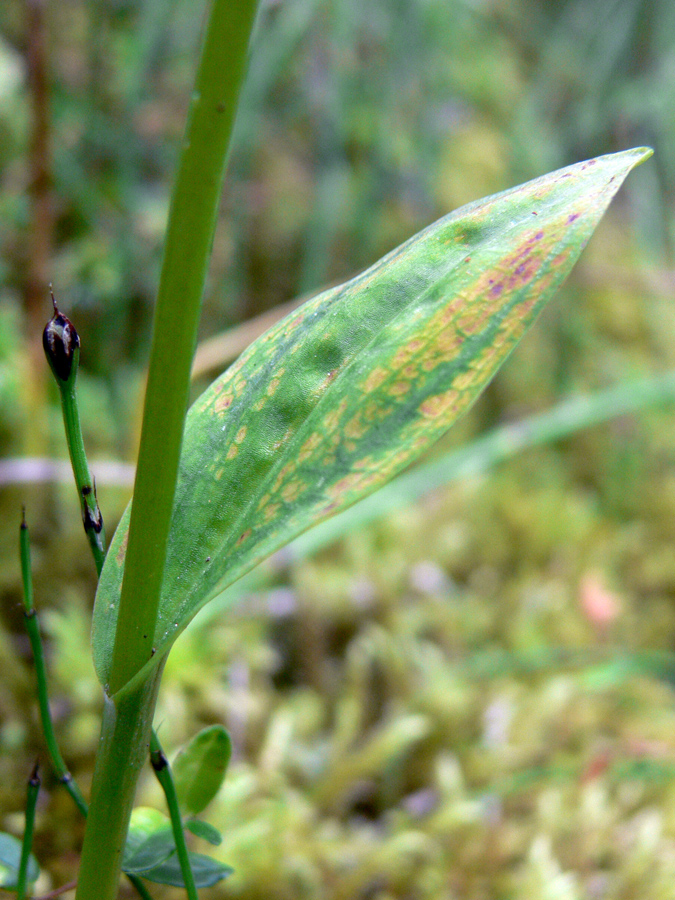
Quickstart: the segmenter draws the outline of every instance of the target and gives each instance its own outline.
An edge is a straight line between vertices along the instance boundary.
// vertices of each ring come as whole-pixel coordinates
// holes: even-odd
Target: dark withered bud
[[[72,368],[77,365],[77,357],[80,345],[79,335],[71,321],[59,311],[53,293],[51,294],[54,308],[54,315],[45,327],[43,334],[43,345],[47,359],[56,378],[61,382],[68,382],[75,373]]]
[[[41,780],[39,774],[39,759],[37,759],[32,770],[29,780],[29,784],[33,787],[41,787]]]
[[[151,749],[150,758],[151,756],[151,764],[155,772],[160,772],[168,766],[168,761],[162,750]]]

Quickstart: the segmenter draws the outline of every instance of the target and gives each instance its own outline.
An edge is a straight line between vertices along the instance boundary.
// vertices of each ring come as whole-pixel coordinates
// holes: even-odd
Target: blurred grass
[[[198,624],[176,646],[167,666],[158,719],[166,749],[175,749],[202,725],[222,721],[232,732],[236,755],[231,774],[207,816],[226,836],[217,852],[237,873],[203,897],[451,900],[581,898],[671,900],[675,881],[675,658],[675,448],[672,411],[650,408],[557,440],[387,514],[299,561],[277,556],[265,582],[223,617]],[[675,139],[673,79],[675,16],[669,0],[486,0],[480,3],[269,0],[263,4],[229,183],[225,192],[202,328],[204,338],[324,283],[350,275],[449,208],[578,159],[636,144],[653,144],[656,158],[637,172],[591,244],[573,278],[473,411],[436,449],[439,456],[499,425],[544,412],[559,400],[675,369],[672,260]],[[52,275],[59,299],[83,336],[82,406],[89,455],[133,460],[149,320],[176,146],[185,112],[200,21],[189,0],[74,0],[49,6],[54,226]],[[98,732],[99,692],[86,648],[95,581],[80,526],[77,498],[69,484],[0,487],[0,828],[20,833],[25,778],[41,745],[32,696],[29,650],[21,622],[17,535],[21,503],[26,503],[34,537],[36,599],[47,633],[55,719],[67,761],[86,790]],[[48,387],[37,411],[29,392],[25,264],[31,221],[27,197],[30,126],[22,2],[0,4],[0,454],[66,456],[55,397]],[[37,854],[47,867],[43,891],[73,878],[82,828],[66,797],[46,774],[38,812]],[[128,489],[105,486],[98,493],[110,529],[128,500]],[[139,801],[162,804],[148,774]]]

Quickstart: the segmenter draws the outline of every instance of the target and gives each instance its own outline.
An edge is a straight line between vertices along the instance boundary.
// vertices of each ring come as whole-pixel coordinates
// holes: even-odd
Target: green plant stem
[[[153,327],[153,335],[143,421],[115,643],[108,691],[112,696],[127,684],[151,658],[189,389],[191,365],[223,177],[256,6],[255,0],[213,0],[189,115],[171,207]]]
[[[84,528],[90,544],[99,576],[104,562],[106,541],[102,518],[96,496],[95,485],[92,479],[87,460],[80,422],[76,391],[77,372],[79,364],[80,340],[74,325],[59,310],[52,290],[51,294],[54,310],[54,316],[47,325],[43,334],[43,343],[46,355],[59,389],[68,448],[80,500]]]
[[[164,792],[170,816],[175,843],[184,883],[189,900],[198,900],[198,896],[185,839],[184,831],[174,782],[171,770],[156,733],[153,731],[151,735],[150,750],[151,763],[161,786]]]
[[[102,516],[98,503],[94,484],[91,476],[82,433],[76,389],[76,379],[79,360],[79,337],[72,323],[60,314],[52,292],[55,315],[55,319],[62,319],[66,321],[71,332],[75,336],[76,344],[71,356],[70,369],[67,378],[63,378],[55,367],[50,352],[47,353],[60,393],[64,425],[64,430],[74,478],[82,508],[83,521],[99,578],[105,561],[106,549],[106,540]],[[47,330],[53,325],[54,319],[47,326]]]
[[[20,555],[23,585],[25,611],[24,615],[25,623],[33,654],[37,686],[37,692],[42,728],[50,760],[59,780],[63,783],[81,813],[87,816],[87,804],[67,768],[59,750],[50,714],[45,659],[37,615],[34,605],[31,566],[29,533],[24,514],[20,528]]]
[[[139,895],[145,900],[153,900],[152,896],[146,888],[140,877],[126,873],[125,872],[127,878]]]
[[[16,890],[17,894],[17,900],[24,900],[26,891],[28,864],[32,847],[36,805],[41,783],[38,772],[38,762],[36,762],[28,782],[27,791],[27,798],[25,818],[25,824],[20,862],[18,873]]]
[[[88,465],[82,434],[76,394],[75,379],[66,387],[60,386],[63,417],[71,462],[81,502],[84,526],[89,542],[99,576],[104,562],[106,541],[103,523],[96,496],[95,487]]]
[[[117,701],[105,697],[101,739],[96,758],[90,805],[76,895],[77,900],[113,900],[117,897],[122,859],[138,775],[147,758],[152,717],[163,665],[160,665],[149,680]]]
[[[32,649],[36,674],[38,700],[40,712],[42,728],[49,757],[57,776],[68,792],[84,818],[88,816],[88,806],[77,785],[66,766],[59,749],[54,730],[49,706],[46,669],[44,653],[34,601],[31,566],[29,533],[24,514],[20,530],[20,554],[24,595],[26,627]],[[140,879],[132,875],[127,876],[139,895],[145,900],[152,900],[151,896]]]

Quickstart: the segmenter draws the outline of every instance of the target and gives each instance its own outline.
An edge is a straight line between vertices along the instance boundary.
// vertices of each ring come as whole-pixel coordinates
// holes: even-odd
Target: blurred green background
[[[173,751],[202,725],[222,721],[233,733],[233,768],[208,817],[226,836],[216,853],[237,872],[203,897],[332,900],[576,900],[671,899],[675,894],[675,435],[673,409],[664,403],[525,451],[506,463],[433,491],[305,557],[281,553],[222,616],[202,616],[177,644],[169,661],[156,719],[165,748]],[[675,3],[665,0],[262,0],[221,210],[200,334],[204,342],[262,314],[360,270],[432,220],[461,204],[584,158],[648,143],[656,156],[631,175],[568,283],[473,410],[433,452],[434,458],[493,429],[582,395],[675,369],[673,242],[675,238]],[[66,458],[58,404],[40,348],[40,332],[50,313],[48,282],[83,339],[80,394],[87,446],[94,461],[134,463],[150,325],[171,183],[193,75],[203,10],[194,0],[5,0],[0,6],[0,458],[24,462],[0,469],[0,829],[21,834],[25,783],[37,753],[44,759],[33,695],[30,650],[23,632],[17,542],[21,505],[25,504],[33,535],[36,600],[47,641],[54,715],[66,759],[85,791],[91,776],[101,699],[88,654],[89,617],[96,584],[73,486],[66,480],[38,480],[25,460]],[[75,878],[82,827],[67,797],[45,770],[35,851],[46,869],[36,891],[44,893]],[[128,471],[107,465],[97,488],[109,534],[129,497]],[[195,382],[195,394],[231,359],[218,349]],[[138,801],[162,806],[157,786],[147,774]],[[180,891],[153,889],[156,897],[179,897]]]

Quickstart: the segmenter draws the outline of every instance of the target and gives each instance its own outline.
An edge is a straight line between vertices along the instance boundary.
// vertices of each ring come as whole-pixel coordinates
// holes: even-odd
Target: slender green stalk
[[[24,832],[20,862],[18,873],[16,890],[17,894],[17,900],[25,900],[25,896],[27,881],[28,864],[32,847],[36,805],[41,782],[38,773],[39,766],[37,760],[27,784],[27,797]]]
[[[152,896],[146,888],[141,878],[137,876],[126,873],[126,877],[133,886],[136,891],[143,900],[153,900]]]
[[[84,528],[89,541],[98,575],[100,576],[105,559],[106,541],[101,511],[98,505],[94,483],[90,473],[81,427],[76,388],[76,383],[80,349],[80,338],[72,322],[59,311],[52,291],[51,295],[55,314],[44,329],[43,342],[45,353],[60,391],[65,435],[76,486],[81,504]]]
[[[37,692],[43,732],[50,760],[59,780],[63,783],[82,815],[86,817],[88,813],[88,806],[77,785],[65,765],[59,749],[54,730],[49,706],[46,669],[43,647],[34,602],[30,553],[29,533],[24,514],[20,529],[20,552],[22,575],[24,590],[25,616],[26,626],[33,653],[37,684]],[[127,876],[139,895],[144,900],[153,900],[140,878],[132,875]]]
[[[249,39],[256,8],[256,0],[213,0],[172,200],[155,316],[143,421],[115,643],[113,653],[109,689],[111,696],[125,686],[151,657],[189,391],[190,369],[194,351],[201,303],[240,84],[243,78]]]
[[[164,792],[171,820],[176,849],[186,890],[189,900],[199,900],[195,884],[185,838],[176,790],[171,770],[156,733],[153,731],[151,735],[150,750],[151,763],[160,784]]]
[[[59,780],[63,783],[81,813],[87,816],[87,804],[67,768],[59,750],[50,714],[45,661],[37,615],[34,605],[31,566],[29,533],[24,514],[20,528],[20,553],[25,609],[25,623],[33,654],[37,685],[37,692],[42,728],[50,760]]]
[[[80,339],[71,321],[59,311],[52,291],[54,315],[44,330],[43,337],[44,349],[59,388],[67,442],[72,466],[79,494],[84,528],[90,543],[99,576],[105,557],[105,535],[101,513],[97,503],[95,487],[90,472],[84,447],[76,394],[76,384],[80,347]]]

